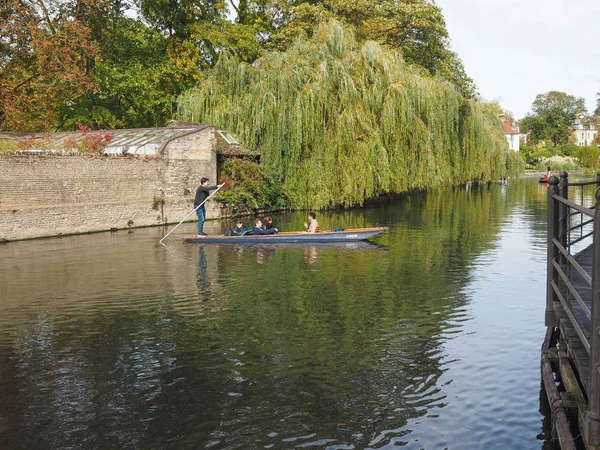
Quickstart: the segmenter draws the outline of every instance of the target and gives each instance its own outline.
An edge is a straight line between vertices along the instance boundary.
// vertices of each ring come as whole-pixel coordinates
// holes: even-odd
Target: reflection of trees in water
[[[249,407],[263,420],[268,421],[272,411],[261,413],[261,405],[278,405],[275,410],[284,422],[271,425],[280,436],[296,436],[316,431],[318,438],[331,438],[350,445],[379,445],[405,433],[408,419],[422,416],[446,404],[438,382],[445,365],[444,341],[459,331],[465,316],[464,307],[468,299],[462,292],[471,279],[472,261],[491,246],[504,220],[516,203],[493,186],[470,190],[434,193],[406,199],[396,207],[365,210],[363,217],[370,216],[368,225],[394,225],[380,240],[389,248],[387,252],[340,251],[336,249],[318,249],[319,271],[306,271],[311,259],[311,249],[281,248],[269,264],[262,264],[255,277],[230,287],[231,310],[217,318],[223,328],[236,330],[228,339],[232,348],[240,348],[236,343],[243,342],[242,366],[236,369],[244,380],[253,380],[234,409],[225,413],[228,417],[236,417],[236,408]],[[232,426],[223,426],[228,445],[248,438]],[[234,278],[243,278],[244,265],[230,267]],[[379,435],[383,430],[396,430],[387,436]],[[262,444],[258,435],[253,445]],[[259,389],[260,398],[252,396]]]
[[[13,425],[0,438],[3,448],[151,448],[158,442],[168,443],[169,439],[178,440],[195,430],[205,417],[205,406],[213,403],[212,397],[220,388],[219,376],[206,378],[199,366],[209,373],[218,372],[220,351],[211,356],[209,365],[200,355],[202,347],[208,344],[209,336],[203,336],[192,343],[186,329],[198,328],[198,316],[186,318],[170,311],[149,313],[143,306],[146,299],[130,299],[142,312],[117,310],[100,313],[91,320],[85,315],[67,323],[57,323],[50,314],[31,321],[31,325],[22,329],[12,348],[0,348],[2,360],[8,351],[15,364],[15,373],[9,378],[2,377],[2,401],[12,399],[6,420]],[[148,299],[154,307],[160,299]]]

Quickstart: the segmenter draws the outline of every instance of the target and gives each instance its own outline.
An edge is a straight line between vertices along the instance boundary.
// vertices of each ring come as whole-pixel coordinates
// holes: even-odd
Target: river
[[[370,449],[537,449],[548,448],[540,390],[540,349],[544,335],[546,207],[546,186],[532,178],[465,189],[451,189],[405,197],[374,207],[318,213],[321,229],[390,226],[389,232],[372,239],[372,244],[343,247],[285,247],[265,248],[183,244],[180,238],[195,231],[195,224],[185,224],[166,240],[167,248],[157,244],[164,231],[156,228],[8,243],[0,247],[0,448],[21,449],[257,449],[261,448]],[[274,224],[283,230],[301,229],[306,213],[274,214]],[[206,231],[221,232],[226,223],[210,222]]]

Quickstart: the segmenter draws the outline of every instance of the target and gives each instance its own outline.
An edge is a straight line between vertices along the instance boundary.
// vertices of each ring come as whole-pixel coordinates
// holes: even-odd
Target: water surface
[[[546,186],[532,179],[469,189],[454,189],[403,198],[381,206],[318,214],[321,228],[390,226],[389,232],[371,240],[374,245],[341,247],[248,247],[182,244],[180,237],[194,232],[195,224],[185,224],[168,238],[166,248],[156,244],[164,231],[158,228],[12,243],[0,246],[0,448],[252,449],[257,448],[373,449],[402,447],[410,449],[542,449],[545,444],[540,398],[539,357],[544,334]],[[284,230],[301,229],[305,213],[274,215],[275,225]],[[208,223],[207,232],[222,232],[227,223]]]

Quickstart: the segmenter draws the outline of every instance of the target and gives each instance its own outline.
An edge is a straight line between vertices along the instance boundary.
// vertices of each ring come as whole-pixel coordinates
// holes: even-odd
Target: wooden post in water
[[[600,333],[600,219],[600,207],[598,203],[600,200],[600,187],[597,187],[595,196],[597,204],[594,219],[593,244],[592,277],[592,299],[591,322],[590,357],[590,377],[588,399],[588,409],[586,417],[584,435],[587,446],[600,446]]]
[[[547,292],[545,318],[545,323],[547,327],[552,327],[556,326],[556,318],[554,308],[554,301],[559,301],[552,286],[552,282],[558,282],[558,275],[552,261],[556,259],[558,255],[558,250],[552,241],[554,238],[558,239],[559,210],[557,201],[553,199],[553,195],[558,194],[558,187],[559,181],[556,176],[551,176],[548,181],[548,220],[547,259]]]

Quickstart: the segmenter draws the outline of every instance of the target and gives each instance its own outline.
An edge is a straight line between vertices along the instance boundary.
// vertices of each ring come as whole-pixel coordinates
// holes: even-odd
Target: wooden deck
[[[568,348],[568,353],[575,365],[586,395],[589,393],[589,355],[582,343],[574,328],[571,324],[563,308],[559,306],[556,309],[562,337]],[[567,297],[568,304],[571,311],[587,339],[590,340],[591,328],[590,321],[577,301],[576,301],[570,293]],[[571,268],[569,272],[570,280],[585,303],[591,310],[592,296],[592,290],[577,270]],[[585,271],[591,276],[593,247],[591,245],[576,255],[575,258]]]

